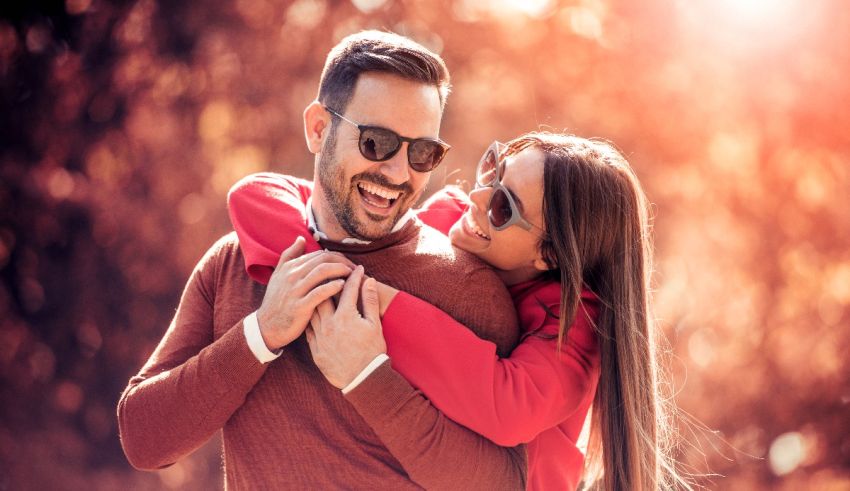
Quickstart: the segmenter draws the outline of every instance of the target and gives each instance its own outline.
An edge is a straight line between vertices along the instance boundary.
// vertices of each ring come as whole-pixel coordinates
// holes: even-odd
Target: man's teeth
[[[392,191],[373,184],[368,182],[359,182],[358,187],[363,190],[369,193],[383,198],[389,200],[395,200],[400,196],[401,192],[399,191]]]

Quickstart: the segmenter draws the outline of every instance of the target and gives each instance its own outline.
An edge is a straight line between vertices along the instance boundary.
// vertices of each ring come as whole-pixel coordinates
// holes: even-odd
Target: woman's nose
[[[478,208],[482,210],[486,209],[492,192],[492,187],[478,187],[469,192],[469,197],[472,203]]]

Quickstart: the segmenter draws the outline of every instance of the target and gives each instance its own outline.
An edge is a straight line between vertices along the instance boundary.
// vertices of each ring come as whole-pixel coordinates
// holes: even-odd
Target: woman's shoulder
[[[544,279],[538,279],[512,286],[510,290],[524,331],[557,334],[561,307],[561,298],[562,290],[559,281]],[[576,321],[573,323],[573,327],[584,328],[591,328],[593,322],[598,314],[599,306],[598,296],[585,287],[580,294],[580,306]]]

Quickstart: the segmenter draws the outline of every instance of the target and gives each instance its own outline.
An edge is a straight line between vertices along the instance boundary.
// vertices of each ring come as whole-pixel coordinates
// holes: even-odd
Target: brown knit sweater
[[[241,320],[260,306],[266,288],[248,278],[235,234],[229,234],[216,243],[198,264],[187,285],[176,314],[164,338],[139,373],[131,379],[119,403],[118,414],[122,444],[129,461],[140,470],[165,467],[199,447],[214,433],[223,429],[226,487],[234,489],[477,489],[524,489],[526,467],[524,447],[502,448],[444,417],[386,363],[346,397],[328,383],[315,366],[303,336],[285,348],[282,357],[266,365],[259,363],[246,344]],[[475,257],[451,247],[444,236],[414,220],[400,230],[368,245],[322,244],[344,252],[356,263],[365,265],[367,274],[435,304],[484,337],[498,343],[500,352],[509,352],[517,338],[516,320],[510,297],[497,277]]]

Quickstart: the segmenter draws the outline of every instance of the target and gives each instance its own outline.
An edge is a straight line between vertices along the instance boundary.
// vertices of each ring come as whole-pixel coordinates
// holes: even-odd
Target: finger
[[[326,299],[319,303],[316,309],[320,322],[324,322],[332,317],[335,311],[335,308],[331,299]]]
[[[292,244],[286,249],[282,252],[280,258],[278,262],[277,267],[281,267],[285,263],[302,255],[304,251],[305,240],[302,236],[298,236]]]
[[[317,286],[329,280],[348,277],[353,270],[346,265],[338,263],[326,263],[321,264],[310,272],[296,284],[292,291],[293,295],[301,295],[311,290]]]
[[[372,323],[372,325],[379,325],[380,319],[380,305],[378,295],[376,279],[372,278],[368,278],[363,283],[361,290],[362,300],[364,313],[364,317]]]
[[[345,283],[344,280],[339,279],[318,286],[305,295],[303,299],[304,305],[309,309],[314,310],[324,301],[341,291]]]
[[[289,265],[294,268],[299,266],[311,259],[323,254],[339,254],[337,253],[331,253],[327,251],[321,250],[317,250],[294,258],[289,261]]]
[[[362,266],[358,266],[349,276],[342,291],[339,303],[339,309],[352,309],[356,311],[357,307],[356,308],[360,288],[364,274],[364,270]]]
[[[336,252],[326,251],[316,251],[308,255],[301,261],[291,263],[300,270],[304,270],[302,274],[305,274],[323,263],[340,263],[348,265],[353,270],[356,266],[354,263],[342,254]]]
[[[314,330],[320,330],[321,328],[321,319],[317,311],[316,312],[315,310],[311,316],[310,323],[310,328]]]
[[[316,335],[312,328],[308,327],[305,331],[305,336],[311,352],[314,359],[316,358],[318,350],[318,346],[316,342]]]

